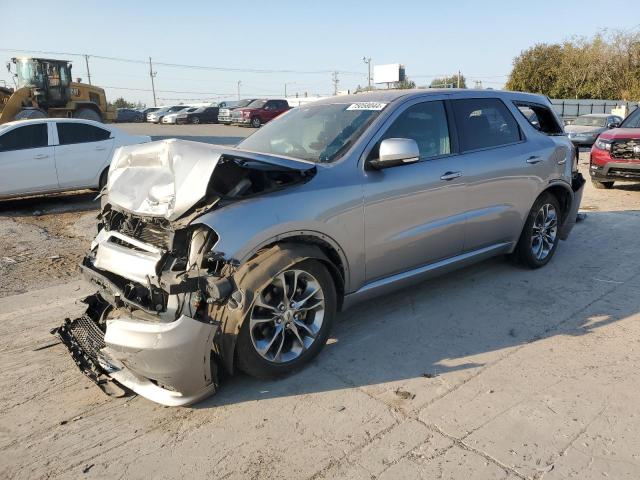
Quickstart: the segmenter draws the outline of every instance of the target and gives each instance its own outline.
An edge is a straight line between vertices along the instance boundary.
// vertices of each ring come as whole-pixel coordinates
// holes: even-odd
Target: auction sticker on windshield
[[[359,103],[354,103],[349,106],[346,110],[367,110],[378,111],[383,109],[387,104],[382,102],[357,102]]]

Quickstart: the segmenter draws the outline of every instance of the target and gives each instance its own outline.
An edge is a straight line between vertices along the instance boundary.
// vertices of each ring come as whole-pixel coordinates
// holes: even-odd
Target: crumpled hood
[[[170,222],[181,216],[204,196],[211,176],[222,154],[224,147],[196,142],[173,139],[169,139],[144,144],[120,147],[115,151],[108,175],[107,194],[111,204],[136,214],[167,218]]]

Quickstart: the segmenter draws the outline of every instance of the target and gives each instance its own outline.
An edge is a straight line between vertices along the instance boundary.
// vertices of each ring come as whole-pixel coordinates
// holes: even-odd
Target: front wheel
[[[596,180],[592,180],[592,183],[596,189],[610,189],[613,187],[614,183],[613,181],[604,181],[606,182]]]
[[[256,290],[253,304],[249,310],[239,333],[237,346],[238,362],[240,369],[253,376],[260,377],[273,377],[289,373],[307,363],[319,353],[328,339],[337,309],[336,293],[332,278],[327,270],[320,262],[313,260],[304,260],[278,273],[267,284]],[[252,289],[250,285],[240,287]]]
[[[193,124],[198,124],[200,123],[200,119],[197,117],[193,117],[191,121],[192,121]]]
[[[547,264],[553,256],[559,242],[558,231],[561,220],[560,207],[557,198],[550,193],[546,192],[537,199],[530,211],[515,251],[516,257],[523,263],[531,268],[538,268]]]
[[[80,108],[73,113],[73,118],[81,119],[90,120],[98,122],[102,122],[102,116],[94,110],[90,108]]]
[[[252,127],[257,128],[259,128],[261,125],[261,121],[259,117],[255,117],[251,119],[251,123]]]

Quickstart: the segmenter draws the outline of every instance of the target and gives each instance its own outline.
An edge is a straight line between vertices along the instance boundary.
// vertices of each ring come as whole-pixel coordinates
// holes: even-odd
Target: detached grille
[[[65,325],[66,333],[76,342],[78,347],[87,355],[94,360],[98,357],[98,352],[106,346],[104,340],[104,334],[93,320],[85,314]]]
[[[614,142],[611,149],[611,156],[614,158],[629,160],[634,159],[640,159],[640,152],[638,153],[634,152],[634,147],[640,146],[640,140],[623,140]]]

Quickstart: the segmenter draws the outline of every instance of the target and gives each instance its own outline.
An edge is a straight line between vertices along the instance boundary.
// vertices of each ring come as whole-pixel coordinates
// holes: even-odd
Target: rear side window
[[[94,142],[106,140],[110,137],[110,132],[104,129],[91,125],[80,123],[57,123],[57,128],[60,145],[65,145],[81,143]]]
[[[563,129],[556,119],[552,111],[547,107],[537,104],[522,102],[514,102],[514,103],[521,113],[534,128],[548,135],[563,135]]]
[[[461,151],[468,151],[511,144],[522,140],[518,124],[505,105],[498,99],[486,98],[488,99],[461,99],[452,101],[454,115],[459,133]]]
[[[48,145],[47,123],[28,125],[12,129],[0,137],[0,151],[9,151],[45,147]]]
[[[390,138],[406,138],[415,140],[418,146],[421,159],[451,154],[450,138],[446,112],[442,100],[429,102],[419,103],[408,108],[397,117],[379,141]],[[372,153],[371,158],[378,158],[379,143]]]

